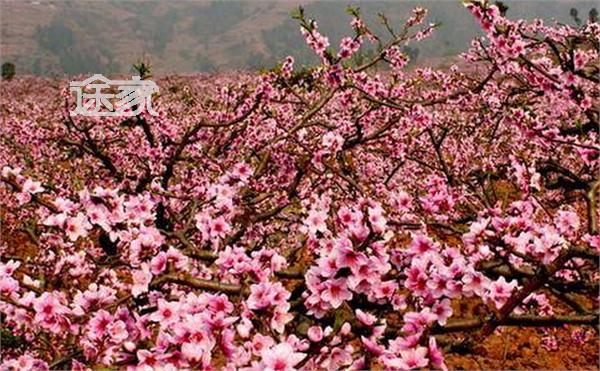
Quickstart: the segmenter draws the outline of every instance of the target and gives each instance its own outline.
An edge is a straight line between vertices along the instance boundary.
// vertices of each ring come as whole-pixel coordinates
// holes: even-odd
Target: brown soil
[[[530,328],[505,328],[491,336],[472,354],[465,355],[451,354],[446,354],[446,363],[450,369],[465,370],[599,370],[599,344],[598,335],[592,329],[590,335],[593,339],[581,345],[571,341],[571,328],[550,329],[550,333],[554,334],[559,347],[553,351],[546,350],[540,345],[544,335],[540,329]]]

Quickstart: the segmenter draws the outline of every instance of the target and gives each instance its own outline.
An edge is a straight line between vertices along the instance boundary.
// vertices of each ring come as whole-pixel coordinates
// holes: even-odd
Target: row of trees
[[[409,59],[402,49],[428,37],[437,26],[426,23],[426,10],[417,7],[401,29],[388,25],[386,34],[375,34],[356,9],[351,10],[351,34],[334,47],[302,10],[296,15],[306,41],[321,62],[310,70],[297,70],[291,56],[276,70],[259,75],[220,75],[206,80],[169,77],[159,81],[162,91],[154,106],[160,116],[141,115],[131,119],[70,117],[68,91],[56,99],[53,88],[31,80],[18,80],[2,90],[5,113],[0,124],[3,237],[0,270],[3,367],[11,369],[161,368],[226,369],[445,369],[444,353],[465,352],[504,327],[568,327],[584,343],[598,326],[598,259],[600,252],[598,217],[598,81],[599,25],[589,22],[580,27],[508,20],[495,5],[476,0],[466,5],[485,33],[464,56],[467,63],[444,70],[421,69],[405,72]],[[359,66],[348,62],[363,44],[373,44],[379,52]],[[379,65],[389,66],[389,73],[372,72]]]

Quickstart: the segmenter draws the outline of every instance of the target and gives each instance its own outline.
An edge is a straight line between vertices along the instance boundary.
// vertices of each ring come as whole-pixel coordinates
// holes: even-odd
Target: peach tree
[[[426,23],[426,10],[418,7],[400,29],[384,18],[386,34],[377,34],[364,22],[358,9],[350,9],[352,33],[333,46],[301,9],[296,15],[306,42],[320,58],[320,65],[299,70],[290,55],[277,69],[260,74],[239,73],[187,78],[172,76],[157,80],[162,91],[153,104],[158,116],[143,114],[128,119],[69,116],[73,103],[63,81],[21,77],[3,83],[0,134],[2,254],[0,265],[0,311],[2,318],[2,369],[241,369],[254,370],[329,369],[446,369],[444,353],[471,351],[476,344],[504,327],[568,327],[585,342],[598,327],[598,259],[600,252],[598,219],[599,157],[598,134],[598,59],[600,27],[592,21],[577,27],[506,19],[497,7],[481,0],[466,3],[485,35],[473,41],[462,62],[447,69],[407,68],[406,48],[429,36],[437,25]],[[377,51],[368,58],[352,58],[366,47]]]

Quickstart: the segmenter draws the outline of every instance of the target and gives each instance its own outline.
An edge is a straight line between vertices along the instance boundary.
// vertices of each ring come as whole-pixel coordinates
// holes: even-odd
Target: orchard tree
[[[57,90],[36,80],[19,79],[1,91],[5,113],[0,124],[3,235],[0,274],[3,369],[93,368],[174,369],[446,369],[444,354],[467,351],[503,327],[540,327],[546,346],[553,346],[552,327],[568,327],[580,342],[590,341],[598,325],[598,260],[600,248],[598,220],[599,158],[598,135],[598,24],[589,22],[578,27],[505,19],[497,6],[475,0],[466,5],[485,33],[463,56],[465,62],[446,70],[424,68],[406,71],[409,58],[403,51],[430,35],[437,26],[426,23],[426,10],[418,7],[400,29],[388,25],[386,34],[375,34],[355,8],[350,19],[353,33],[334,46],[302,9],[296,14],[305,40],[322,62],[312,68],[298,72],[290,55],[275,71],[257,75],[237,73],[190,79],[168,77],[159,81],[162,91],[155,105],[158,116],[144,114],[128,119],[69,116],[73,103],[66,88],[60,98],[52,94]],[[349,63],[363,44],[378,52],[361,64]],[[457,310],[465,302],[474,303],[475,311]]]
[[[16,69],[14,64],[10,62],[6,62],[2,64],[2,78],[5,80],[12,80],[14,77],[16,73]]]

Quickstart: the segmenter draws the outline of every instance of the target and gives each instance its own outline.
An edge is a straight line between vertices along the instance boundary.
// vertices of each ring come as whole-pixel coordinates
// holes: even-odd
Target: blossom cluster
[[[497,6],[474,0],[466,5],[485,33],[463,56],[465,61],[447,69],[409,68],[403,46],[428,36],[437,26],[425,24],[426,10],[417,7],[400,31],[378,37],[356,10],[351,16],[353,35],[342,38],[338,50],[301,11],[302,35],[322,62],[304,71],[288,56],[277,69],[259,74],[220,74],[187,79],[171,76],[157,81],[167,87],[156,103],[157,116],[140,115],[124,121],[118,118],[72,118],[51,98],[56,91],[34,79],[22,78],[0,94],[7,111],[0,121],[0,166],[2,237],[0,241],[0,310],[3,320],[1,369],[224,369],[229,370],[448,369],[443,351],[464,350],[507,326],[540,327],[543,348],[557,349],[554,331],[568,331],[576,344],[595,341],[584,327],[598,324],[599,189],[598,104],[598,24],[589,22],[579,28],[504,18]],[[371,60],[357,66],[353,58],[367,41],[381,48]]]

